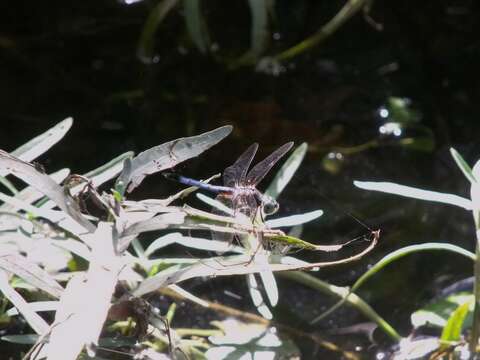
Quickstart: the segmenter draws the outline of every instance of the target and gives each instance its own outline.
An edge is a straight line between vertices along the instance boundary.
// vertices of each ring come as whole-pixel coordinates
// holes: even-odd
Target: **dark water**
[[[384,232],[378,249],[362,261],[321,272],[318,276],[337,285],[347,285],[388,252],[410,244],[434,241],[451,242],[473,251],[474,235],[470,214],[454,208],[354,189],[351,180],[383,180],[468,196],[468,184],[450,158],[448,147],[455,146],[472,166],[480,153],[479,91],[479,4],[473,1],[376,2],[369,16],[384,28],[379,32],[358,13],[324,44],[283,64],[278,75],[256,72],[252,65],[229,70],[226,62],[240,57],[249,47],[250,17],[247,1],[202,1],[213,43],[217,49],[213,57],[202,55],[193,45],[185,29],[183,12],[176,8],[160,26],[154,38],[154,61],[150,64],[141,63],[136,54],[141,29],[155,2],[145,1],[130,5],[116,1],[50,2],[3,2],[0,6],[0,148],[11,150],[69,115],[76,121],[66,138],[40,159],[49,172],[68,165],[75,172],[85,172],[128,150],[139,151],[177,137],[195,134],[227,123],[236,126],[233,135],[216,148],[182,167],[181,172],[203,178],[222,170],[251,142],[260,142],[262,156],[288,140],[311,144],[307,159],[280,200],[285,214],[323,208],[328,214],[305,230],[305,240],[328,244],[341,242],[366,231],[338,208],[345,209]],[[452,261],[451,255],[430,253],[411,256],[393,265],[365,285],[360,294],[385,318],[408,335],[410,313],[430,299],[441,288],[472,273],[472,265],[462,259]],[[305,1],[277,1],[270,45],[265,56],[282,51],[313,33],[340,9],[342,1]],[[297,319],[299,329],[306,326],[303,316],[332,302],[328,298],[281,279],[281,301],[276,317]],[[328,330],[365,321],[356,311],[346,308],[311,330],[328,336]],[[174,188],[155,176],[133,195],[137,198],[163,196]],[[404,125],[401,136],[380,134],[381,126],[390,121]],[[227,284],[216,281],[198,288],[213,298],[215,289],[220,293]],[[393,114],[391,98],[406,99],[407,114]],[[327,161],[330,152],[343,154],[342,161]],[[312,353],[313,345],[303,341],[304,357]],[[353,350],[357,340],[348,338],[346,347]],[[345,343],[345,336],[332,337],[334,342]],[[380,336],[383,348],[390,343]],[[401,142],[412,138],[413,146]],[[335,205],[320,196],[325,194]],[[248,308],[250,303],[236,304]],[[318,302],[305,301],[314,297]]]

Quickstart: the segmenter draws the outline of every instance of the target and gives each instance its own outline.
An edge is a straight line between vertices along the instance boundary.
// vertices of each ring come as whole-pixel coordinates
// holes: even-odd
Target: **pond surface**
[[[16,2],[2,5],[0,39],[0,148],[10,151],[69,115],[76,120],[68,136],[39,160],[50,172],[66,166],[81,174],[128,150],[139,151],[178,137],[196,134],[226,124],[234,125],[233,135],[206,153],[179,167],[179,172],[200,179],[222,171],[251,143],[260,142],[259,160],[288,140],[310,145],[306,159],[280,199],[282,214],[292,214],[318,209],[326,210],[324,217],[304,228],[303,239],[320,244],[337,244],[365,233],[366,229],[346,213],[351,213],[373,228],[383,230],[379,246],[361,261],[318,272],[318,277],[338,286],[351,285],[367,268],[388,253],[404,246],[427,242],[450,242],[472,251],[475,247],[472,215],[457,208],[361,190],[353,186],[353,180],[388,181],[468,197],[469,186],[451,158],[448,148],[454,146],[472,166],[479,157],[480,113],[478,109],[480,83],[477,74],[480,49],[478,38],[480,8],[474,1],[375,2],[368,18],[358,13],[322,44],[281,64],[271,72],[260,71],[254,65],[232,66],[250,47],[251,17],[247,1],[203,1],[202,5],[210,36],[211,54],[202,54],[189,37],[183,9],[174,9],[159,26],[153,37],[151,60],[137,57],[142,26],[157,2],[141,1],[131,4],[113,1],[53,2]],[[409,315],[434,297],[443,287],[472,274],[472,263],[438,252],[417,254],[392,264],[365,285],[358,293],[405,336],[411,331]],[[334,303],[332,299],[280,277],[281,302],[274,312],[275,319],[310,333],[314,332],[363,358],[372,358],[377,350],[388,351],[392,343],[378,331],[373,346],[363,334],[341,335],[337,330],[366,321],[358,312],[346,306],[313,327],[307,322]],[[277,1],[264,57],[279,53],[314,33],[337,13],[344,1]],[[229,278],[188,284],[196,295],[254,312],[243,283]],[[132,198],[164,197],[180,187],[154,175],[132,194]],[[334,359],[338,353],[323,349],[301,336],[298,340],[304,358],[326,356]],[[197,313],[195,320],[205,326],[218,315]],[[357,247],[338,254],[323,255],[323,259],[336,259],[353,254]],[[225,289],[241,295],[239,301],[225,295]],[[315,260],[316,254],[303,253],[304,259]],[[186,308],[185,320],[191,316]]]

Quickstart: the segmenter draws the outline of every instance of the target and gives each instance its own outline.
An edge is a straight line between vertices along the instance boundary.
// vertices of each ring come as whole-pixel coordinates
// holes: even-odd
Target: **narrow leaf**
[[[17,158],[2,150],[0,150],[0,169],[3,169],[11,173],[44,194],[56,203],[58,207],[73,218],[78,223],[88,230],[92,232],[95,230],[95,226],[83,217],[77,204],[70,195],[65,192],[55,181],[46,174],[39,171],[32,165]]]
[[[184,0],[183,2],[184,6],[185,20],[188,33],[193,42],[199,51],[204,54],[207,53],[210,46],[210,41],[206,25],[206,23],[202,14],[200,0]]]
[[[292,178],[303,160],[307,151],[308,147],[307,143],[303,143],[299,146],[298,146],[285,162],[277,173],[275,177],[271,183],[268,187],[265,193],[273,198],[277,198]]]
[[[306,223],[316,219],[323,215],[323,210],[317,210],[302,214],[288,216],[270,220],[268,220],[264,223],[269,227],[272,228],[287,227],[294,226]]]
[[[248,0],[249,5],[252,19],[251,24],[251,47],[250,51],[252,55],[256,58],[263,53],[268,42],[269,31],[268,30],[268,14],[267,9],[269,0]]]
[[[55,144],[62,139],[71,127],[73,123],[73,118],[69,117],[57,124],[53,127],[42,134],[36,137],[20,147],[13,151],[11,154],[16,157],[24,161],[29,162],[36,158],[45,152]]]
[[[454,148],[450,148],[450,152],[457,165],[460,169],[466,178],[473,184],[478,182],[473,173],[472,170],[468,164],[463,158]]]
[[[4,271],[0,270],[0,292],[15,306],[25,319],[34,331],[38,334],[42,335],[48,332],[50,327],[36,312],[31,309],[29,305],[13,287],[9,284],[7,275]]]
[[[414,187],[406,186],[388,182],[374,182],[354,181],[354,185],[365,190],[370,190],[388,193],[423,200],[438,202],[461,207],[467,210],[472,210],[472,204],[470,200],[453,194],[443,193],[419,189]]]
[[[446,325],[443,329],[441,337],[441,340],[449,342],[455,341],[459,341],[461,336],[463,325],[467,315],[474,302],[473,298],[468,301],[458,306],[456,310],[453,312],[448,320]]]
[[[217,209],[230,216],[234,216],[234,210],[228,207],[224,204],[219,201],[212,198],[201,193],[197,193],[196,196],[198,199],[204,202],[214,208]]]
[[[36,343],[39,338],[39,334],[27,334],[23,335],[8,335],[0,337],[1,340],[4,341],[19,344],[32,345]]]
[[[34,311],[37,312],[55,311],[58,307],[58,301],[36,301],[38,302],[33,302],[29,303],[30,308]],[[15,308],[11,308],[5,313],[9,316],[14,316],[19,314],[18,310]]]
[[[227,125],[205,133],[196,136],[181,138],[156,146],[139,154],[129,162],[127,167],[125,167],[117,181],[116,188],[123,189],[128,186],[128,192],[130,192],[140,184],[146,176],[163,170],[171,168],[184,161],[199,155],[225,138],[232,130],[232,126]]]
[[[16,275],[35,287],[44,291],[56,298],[60,297],[63,291],[62,286],[55,281],[48,273],[37,265],[27,260],[24,256],[16,254],[11,254],[9,255],[0,256],[0,268],[1,268]]]
[[[31,204],[45,196],[41,192],[32,187],[26,187],[19,192],[15,197],[17,199],[27,203]],[[62,182],[69,174],[70,170],[65,168],[53,173],[48,175],[58,184]],[[1,204],[0,209],[3,211],[11,211],[14,207],[8,204]]]

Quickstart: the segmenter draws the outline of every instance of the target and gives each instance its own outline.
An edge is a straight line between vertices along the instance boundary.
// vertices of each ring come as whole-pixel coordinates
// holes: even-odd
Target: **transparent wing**
[[[265,176],[270,170],[292,147],[294,143],[292,142],[288,142],[276,150],[266,158],[254,166],[250,171],[247,176],[245,184],[247,185],[256,186]]]
[[[235,187],[236,184],[244,184],[245,180],[248,169],[258,148],[258,144],[255,143],[250,146],[247,149],[235,162],[234,164],[226,168],[223,175],[224,185],[230,187]]]

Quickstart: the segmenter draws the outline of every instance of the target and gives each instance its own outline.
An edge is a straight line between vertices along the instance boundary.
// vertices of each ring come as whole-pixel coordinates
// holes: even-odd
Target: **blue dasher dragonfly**
[[[262,161],[258,163],[249,171],[248,170],[255,155],[258,149],[258,144],[254,143],[236,160],[234,164],[226,168],[223,174],[223,186],[209,184],[183,176],[171,173],[164,174],[167,178],[172,179],[189,186],[194,186],[218,194],[217,199],[232,209],[236,215],[240,213],[252,219],[256,216],[259,209],[266,215],[271,215],[278,211],[279,205],[275,199],[267,195],[260,192],[256,187],[271,169],[293,146],[294,142],[288,142],[280,147]]]

